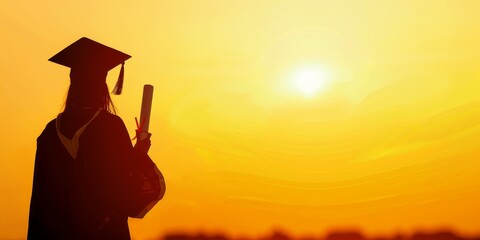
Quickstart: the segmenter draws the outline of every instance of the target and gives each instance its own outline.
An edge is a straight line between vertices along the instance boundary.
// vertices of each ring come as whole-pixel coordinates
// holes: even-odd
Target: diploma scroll
[[[145,84],[147,85],[144,85],[142,101],[140,117],[140,129],[138,129],[139,133],[138,136],[138,140],[142,140],[148,137],[149,124],[150,118],[154,87],[151,85]]]

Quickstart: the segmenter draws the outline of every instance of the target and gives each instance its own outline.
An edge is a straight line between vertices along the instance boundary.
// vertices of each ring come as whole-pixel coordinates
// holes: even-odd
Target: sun
[[[327,82],[327,76],[326,72],[322,69],[318,67],[305,67],[307,68],[302,68],[297,71],[294,75],[293,80],[294,87],[304,95],[304,96],[309,97],[313,96],[317,92],[323,88],[324,88]]]

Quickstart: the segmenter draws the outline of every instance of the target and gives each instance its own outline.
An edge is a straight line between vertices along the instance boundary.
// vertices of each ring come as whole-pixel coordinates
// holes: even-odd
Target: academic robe
[[[60,121],[60,116],[49,123],[38,138],[35,162],[33,185],[29,216],[28,239],[86,239],[90,240],[101,239],[130,239],[127,218],[132,217],[142,218],[163,196],[165,191],[165,184],[162,175],[148,155],[140,150],[134,149],[124,123],[118,116],[111,114],[104,110],[94,111],[80,111],[64,112]],[[67,142],[71,139],[73,143],[73,153]]]

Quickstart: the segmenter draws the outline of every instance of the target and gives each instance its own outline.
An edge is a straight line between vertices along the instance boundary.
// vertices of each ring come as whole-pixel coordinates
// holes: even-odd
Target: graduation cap
[[[121,94],[123,86],[124,70],[124,62],[131,57],[131,56],[85,37],[82,37],[49,59],[49,61],[68,67],[74,70],[84,71],[93,74],[97,73],[106,75],[107,72],[122,63],[122,65],[117,83],[112,93],[117,95]],[[83,79],[81,80],[85,81],[87,80]]]

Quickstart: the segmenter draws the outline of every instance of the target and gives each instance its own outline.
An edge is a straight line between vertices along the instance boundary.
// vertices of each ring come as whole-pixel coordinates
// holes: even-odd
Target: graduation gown
[[[29,216],[28,239],[130,239],[127,221],[128,217],[142,218],[164,195],[165,187],[163,176],[147,154],[133,148],[131,141],[124,123],[118,116],[111,114],[104,110],[92,111],[81,111],[74,112],[66,112],[48,124],[37,140],[37,148],[35,161],[33,185]]]

